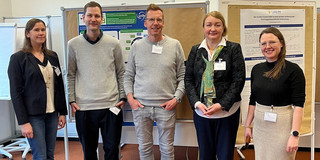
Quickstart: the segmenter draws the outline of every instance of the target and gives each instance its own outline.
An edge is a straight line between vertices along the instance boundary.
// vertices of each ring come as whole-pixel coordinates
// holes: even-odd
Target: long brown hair
[[[273,27],[271,27],[264,29],[260,34],[259,39],[259,43],[261,38],[261,37],[263,34],[270,33],[276,36],[279,40],[282,45],[277,61],[274,67],[274,68],[269,71],[264,73],[264,76],[273,79],[277,79],[281,76],[282,72],[285,67],[285,61],[286,51],[286,47],[285,40],[282,34],[278,29]]]
[[[22,48],[23,53],[24,52],[29,52],[30,54],[33,50],[33,49],[30,38],[28,36],[27,38],[27,33],[31,33],[29,32],[34,28],[35,24],[41,22],[39,23],[43,23],[44,26],[46,26],[44,22],[40,19],[32,18],[34,19],[30,19],[27,23],[25,29],[25,37],[24,44]],[[41,49],[42,51],[43,52],[50,55],[53,55],[53,51],[52,51],[48,49],[47,50],[46,44],[46,40],[42,45]]]

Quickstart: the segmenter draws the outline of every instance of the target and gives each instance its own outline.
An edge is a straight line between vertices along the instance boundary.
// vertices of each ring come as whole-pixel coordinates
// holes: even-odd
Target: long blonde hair
[[[263,34],[270,33],[276,36],[279,40],[282,45],[277,61],[274,67],[274,68],[269,71],[264,73],[264,76],[273,79],[277,79],[281,76],[282,72],[285,67],[285,61],[286,51],[286,47],[285,40],[282,34],[278,29],[273,27],[271,27],[264,29],[260,34],[259,39],[259,43],[261,38],[261,37]]]

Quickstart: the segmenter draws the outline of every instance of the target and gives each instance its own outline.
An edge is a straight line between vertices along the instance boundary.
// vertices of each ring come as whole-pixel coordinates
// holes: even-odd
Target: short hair
[[[282,45],[276,64],[273,69],[272,69],[269,71],[264,73],[264,76],[270,78],[274,79],[278,79],[281,75],[283,70],[285,67],[285,63],[286,49],[286,45],[284,37],[281,32],[277,28],[273,27],[270,27],[265,29],[260,33],[259,40],[260,43],[261,37],[264,34],[270,33],[277,37]]]
[[[163,10],[157,5],[152,3],[152,4],[149,5],[147,9],[146,13],[151,10],[154,11],[160,10],[163,14]],[[164,17],[164,15],[162,14],[163,19]]]
[[[206,14],[203,20],[203,28],[205,24],[205,20],[210,16],[211,16],[220,20],[221,20],[222,24],[223,24],[224,30],[222,34],[222,36],[226,36],[227,34],[227,28],[224,17],[223,16],[220,12],[216,11],[212,11],[212,12]]]
[[[91,1],[87,3],[84,7],[84,14],[85,16],[88,7],[98,7],[100,9],[101,17],[102,15],[102,8],[100,4],[94,1]]]
[[[25,36],[24,43],[22,49],[23,52],[29,52],[31,53],[33,49],[33,47],[31,43],[31,41],[29,37],[27,37],[27,33],[31,33],[30,32],[34,27],[37,23],[41,23],[46,27],[45,23],[44,21],[40,19],[39,19],[34,18],[30,19],[27,23],[25,27]],[[46,43],[46,39],[45,41],[42,45],[41,50],[45,53],[50,54],[48,55],[52,55],[52,51],[48,49],[47,50]]]

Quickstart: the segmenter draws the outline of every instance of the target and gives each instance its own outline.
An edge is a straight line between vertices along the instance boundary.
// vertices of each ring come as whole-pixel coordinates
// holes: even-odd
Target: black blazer
[[[47,100],[47,96],[46,85],[43,76],[39,67],[36,59],[31,53],[27,53],[20,51],[11,56],[8,68],[8,75],[10,83],[10,92],[12,101],[15,111],[18,122],[19,125],[24,124],[29,122],[28,117],[30,115],[42,115],[46,113]],[[58,76],[54,70],[54,102],[55,110],[61,115],[66,115],[67,111],[62,73]],[[46,55],[46,56],[54,68],[58,67],[61,72],[59,61],[56,53],[54,51],[54,56]]]
[[[222,50],[216,60],[221,59],[226,62],[226,70],[214,70],[214,83],[216,90],[216,99],[214,99],[214,103],[220,103],[223,110],[229,111],[233,104],[234,103],[241,100],[241,96],[240,95],[245,83],[245,64],[244,59],[242,53],[240,44],[227,41],[226,46]],[[202,98],[200,101],[200,93],[202,78],[202,76],[206,67],[206,64],[202,58],[202,54],[207,60],[208,56],[206,49],[202,48],[199,49],[200,44],[199,44],[192,47],[186,63],[185,84],[186,93],[190,104],[192,109],[194,110],[194,104],[198,101],[204,102]]]

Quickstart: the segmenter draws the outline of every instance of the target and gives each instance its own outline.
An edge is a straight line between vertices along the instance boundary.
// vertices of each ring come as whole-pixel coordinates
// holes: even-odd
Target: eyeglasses
[[[151,23],[154,23],[156,21],[159,23],[163,23],[163,19],[159,18],[155,19],[156,18],[146,18],[147,21]]]
[[[272,47],[276,46],[279,41],[270,41],[268,42],[264,42],[260,43],[260,47],[264,48],[267,47],[268,44],[271,48]]]

